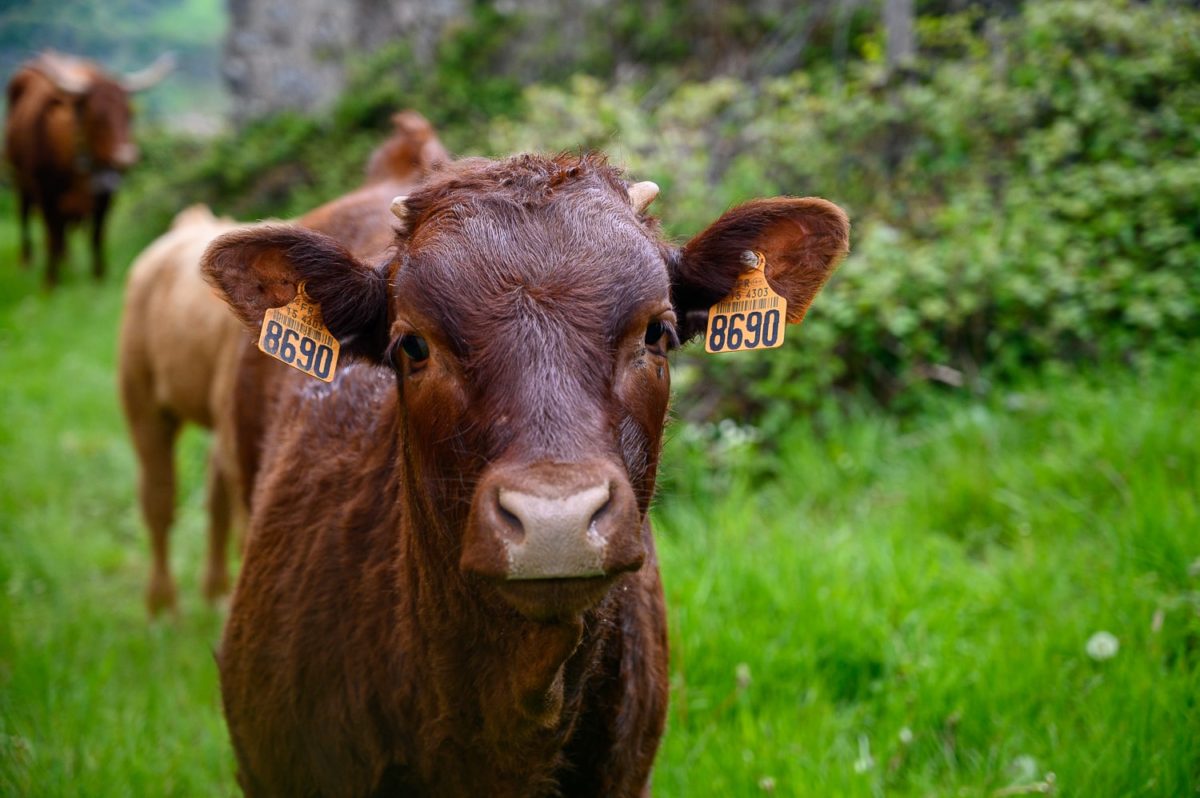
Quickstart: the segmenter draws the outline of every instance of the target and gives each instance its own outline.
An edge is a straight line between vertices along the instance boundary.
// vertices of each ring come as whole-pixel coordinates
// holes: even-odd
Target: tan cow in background
[[[256,430],[264,383],[272,381],[285,366],[259,354],[254,341],[200,276],[200,258],[209,242],[221,233],[250,225],[217,218],[203,205],[191,207],[177,215],[169,232],[155,241],[136,259],[129,273],[119,345],[119,391],[139,463],[139,502],[151,539],[152,569],[145,599],[151,615],[176,606],[176,587],[168,565],[168,537],[175,506],[174,445],[184,422],[214,430],[208,477],[209,547],[202,585],[204,595],[212,602],[229,591],[227,552],[230,528],[242,529],[258,459],[257,437],[242,430],[242,444],[235,444],[235,423]],[[449,157],[429,123],[418,112],[406,111],[393,117],[394,134],[372,154],[365,186],[303,215],[297,223],[333,237],[362,258],[377,254],[391,244],[395,236],[390,199],[409,191]],[[241,362],[249,361],[239,383],[238,373]]]
[[[245,501],[240,494],[232,429],[223,424],[222,409],[228,404],[235,372],[231,367],[245,335],[202,279],[199,270],[200,258],[211,239],[239,226],[230,219],[218,219],[202,204],[179,213],[168,232],[154,242],[135,260],[129,274],[119,344],[119,391],[139,462],[139,500],[150,534],[153,563],[146,601],[152,614],[175,605],[176,589],[169,572],[167,536],[174,516],[175,494],[174,444],[184,422],[215,430],[208,475],[209,551],[203,584],[204,595],[212,601],[229,590],[225,546],[235,513],[244,518]]]

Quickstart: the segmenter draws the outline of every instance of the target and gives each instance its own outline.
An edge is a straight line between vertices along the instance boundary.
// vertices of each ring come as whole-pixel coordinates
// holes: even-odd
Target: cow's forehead
[[[483,201],[455,207],[427,221],[415,232],[397,279],[397,300],[401,306],[413,304],[422,316],[442,322],[443,332],[467,346],[479,335],[498,335],[508,323],[534,323],[542,316],[601,334],[616,334],[632,315],[668,300],[669,282],[661,248],[654,236],[639,223],[621,197],[589,190],[566,200],[530,208]]]

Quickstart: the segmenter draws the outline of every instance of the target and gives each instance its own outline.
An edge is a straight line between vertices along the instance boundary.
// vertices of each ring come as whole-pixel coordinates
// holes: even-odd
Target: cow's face
[[[116,172],[123,171],[136,163],[139,153],[131,132],[132,112],[128,94],[116,81],[105,78],[98,78],[77,101],[80,105],[80,115],[87,152],[96,171],[112,170]]]
[[[488,586],[524,615],[541,619],[575,614],[599,600],[622,573],[640,568],[648,550],[645,518],[653,490],[669,396],[668,351],[697,330],[695,315],[726,294],[744,268],[744,250],[763,251],[776,269],[771,279],[801,315],[846,248],[845,215],[823,200],[770,200],[733,210],[681,250],[663,245],[652,222],[640,215],[618,174],[597,159],[519,157],[503,161],[463,161],[399,205],[406,224],[393,262],[375,269],[356,263],[331,240],[287,227],[233,234],[218,241],[206,257],[206,269],[251,326],[259,324],[268,302],[250,284],[307,280],[306,291],[324,307],[326,323],[346,346],[394,370],[408,464],[410,500],[424,516],[445,519],[453,531],[453,550],[446,553],[468,577]],[[240,274],[236,262],[249,263],[252,275]]]
[[[411,229],[393,280],[386,361],[395,369],[410,443],[418,473],[431,475],[430,492],[457,475],[475,487],[464,523],[460,567],[494,582],[512,602],[535,610],[550,599],[590,601],[615,575],[640,567],[646,555],[642,523],[650,501],[669,396],[668,349],[677,341],[665,252],[648,224],[636,216],[623,182],[586,162],[526,158],[484,167],[417,192],[404,206]]]

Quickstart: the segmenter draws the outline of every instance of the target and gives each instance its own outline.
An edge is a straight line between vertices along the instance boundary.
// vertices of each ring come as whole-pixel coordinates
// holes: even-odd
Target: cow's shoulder
[[[333,381],[326,383],[298,372],[288,374],[286,384],[268,411],[272,417],[266,420],[273,437],[269,444],[272,460],[265,467],[300,471],[354,469],[362,464],[363,456],[377,448],[390,432],[394,420],[395,378],[392,372],[380,367],[358,362],[338,364]]]

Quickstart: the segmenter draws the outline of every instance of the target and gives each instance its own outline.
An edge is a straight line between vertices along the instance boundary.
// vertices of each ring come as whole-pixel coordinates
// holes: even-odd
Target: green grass
[[[672,711],[654,779],[657,795],[995,795],[1010,787],[1032,790],[1051,773],[1058,792],[1071,796],[1196,795],[1200,784],[1200,413],[1199,349],[1144,368],[1031,378],[1018,394],[931,399],[925,412],[903,421],[868,410],[799,421],[783,440],[738,445],[737,435],[673,432],[657,519],[673,637]],[[116,405],[113,356],[120,303],[119,274],[99,287],[87,278],[80,240],[62,290],[46,296],[35,273],[16,272],[11,205],[0,208],[0,795],[219,795],[236,793],[212,655],[222,619],[199,600],[205,439],[195,432],[183,440],[181,514],[172,540],[183,609],[177,622],[147,623],[141,599],[148,568],[147,546],[134,504],[133,459]],[[119,273],[144,239],[118,217],[112,262]],[[1116,658],[1093,662],[1084,646],[1101,629],[1120,639]]]
[[[1200,787],[1200,389],[1195,353],[1133,373],[1108,370],[1086,377],[1050,378],[992,402],[943,401],[906,425],[872,413],[835,425],[819,437],[804,423],[782,442],[774,480],[754,486],[737,474],[752,471],[757,454],[748,446],[719,466],[716,487],[703,473],[717,458],[692,450],[678,494],[662,499],[659,525],[676,648],[672,717],[657,779],[665,794],[751,794],[760,778],[772,777],[779,795],[986,795],[1051,773],[1065,796],[1194,795]],[[1103,629],[1118,637],[1117,657],[1097,663],[1084,652],[1089,636]],[[751,677],[738,686],[738,662]]]

